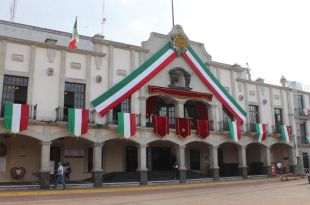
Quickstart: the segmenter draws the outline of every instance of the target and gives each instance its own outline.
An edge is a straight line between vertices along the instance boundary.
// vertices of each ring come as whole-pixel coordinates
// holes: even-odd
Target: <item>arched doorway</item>
[[[288,173],[290,170],[290,166],[292,158],[292,156],[289,156],[292,154],[291,149],[293,149],[289,146],[285,144],[281,143],[277,143],[273,145],[272,145],[270,150],[271,158],[271,162],[275,169],[276,174],[281,174],[281,170],[283,174],[284,173]],[[277,166],[280,162],[281,166],[282,167]]]
[[[204,178],[208,177],[209,176],[210,158],[210,151],[209,146],[207,143],[201,142],[192,142],[188,144],[187,144],[186,148],[185,153],[187,172],[187,179]]]
[[[35,138],[28,136],[17,134],[11,134],[5,133],[0,135],[0,147],[1,151],[0,158],[0,182],[11,183],[21,182],[25,184],[38,184],[39,178],[40,165],[41,157],[41,141]]]
[[[248,175],[263,175],[264,173],[264,163],[263,152],[264,146],[260,144],[256,143],[252,143],[248,145],[247,144],[246,153],[246,158],[248,169]]]
[[[218,149],[218,159],[219,171],[219,175],[220,177],[224,177],[239,176],[239,165],[238,146],[237,144],[227,142],[220,145]]]
[[[66,182],[72,183],[78,181],[86,181],[90,182],[92,177],[93,161],[93,142],[81,137],[77,138],[78,137],[65,136],[67,137],[56,138],[58,139],[53,140],[50,146],[50,163],[51,169],[56,168],[57,163],[60,162],[64,165],[69,164],[71,169],[70,175],[66,178]],[[52,184],[54,179],[51,180]]]
[[[175,144],[169,141],[163,141],[160,140],[149,143],[147,149],[147,167],[149,171],[148,177],[150,181],[167,180],[175,179],[178,178],[177,173],[178,170],[174,170],[173,164],[177,161],[177,152],[178,146]]]
[[[104,143],[103,150],[103,165],[105,173],[103,177],[103,183],[114,182],[139,182],[139,175],[137,171],[138,167],[138,151],[137,147],[138,145],[136,142],[122,138],[118,138],[109,140]]]

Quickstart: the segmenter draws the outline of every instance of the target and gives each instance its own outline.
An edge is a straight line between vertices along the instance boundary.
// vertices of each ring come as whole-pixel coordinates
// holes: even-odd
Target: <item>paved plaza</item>
[[[0,205],[17,205],[21,204],[26,205],[41,204],[45,205],[50,204],[63,204],[61,205],[71,204],[78,205],[83,204],[92,205],[107,204],[111,205],[115,204],[156,205],[191,204],[195,205],[199,204],[214,205],[277,205],[288,205],[292,204],[305,205],[310,205],[310,185],[306,179],[299,179],[282,182],[278,179],[268,179],[250,180],[236,181],[216,182],[168,185],[154,186],[120,187],[93,189],[51,190],[45,191],[41,190],[31,191],[16,191],[0,192]]]

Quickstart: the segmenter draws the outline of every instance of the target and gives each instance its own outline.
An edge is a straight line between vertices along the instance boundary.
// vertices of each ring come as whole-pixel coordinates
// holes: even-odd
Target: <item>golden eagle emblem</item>
[[[188,43],[186,39],[183,35],[179,34],[175,34],[173,40],[173,42],[177,50],[182,50],[180,51],[187,49],[188,45]]]

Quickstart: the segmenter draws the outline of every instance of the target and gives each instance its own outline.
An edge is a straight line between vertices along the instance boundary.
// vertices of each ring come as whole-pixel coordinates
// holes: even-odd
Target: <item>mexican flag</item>
[[[79,136],[86,134],[88,131],[88,119],[89,111],[86,109],[82,109],[68,108],[68,132],[78,137]]]
[[[257,123],[256,124],[256,135],[258,139],[259,142],[261,142],[265,140],[266,140],[267,134],[267,124]]]
[[[118,115],[118,133],[119,135],[128,139],[129,138],[132,136],[134,136],[136,131],[136,114],[131,113],[127,113],[119,112]]]
[[[28,123],[29,110],[29,106],[25,104],[20,104],[6,103],[4,109],[4,127],[14,133],[18,133],[19,132],[27,129]]]
[[[236,121],[230,121],[229,123],[229,127],[230,135],[233,141],[238,142],[241,138],[241,136],[240,123]]]
[[[74,24],[72,33],[71,38],[69,45],[69,48],[76,48],[77,46],[77,45],[79,38],[77,27],[77,16]]]
[[[290,141],[290,134],[291,130],[290,126],[282,125],[280,125],[280,126],[282,141],[289,143]]]

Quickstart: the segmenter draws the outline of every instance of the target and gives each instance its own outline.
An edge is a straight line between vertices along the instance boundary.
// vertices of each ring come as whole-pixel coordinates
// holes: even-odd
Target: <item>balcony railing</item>
[[[117,125],[118,124],[118,120],[114,117],[112,112],[110,112],[106,114],[106,123],[105,123],[106,125],[111,124]],[[136,126],[141,126],[141,114],[137,114],[136,117]]]
[[[35,120],[36,120],[37,112],[37,104],[35,105],[29,105],[29,115],[28,119]],[[2,105],[1,108],[1,117],[4,117],[4,104],[0,104]]]
[[[58,107],[54,110],[56,110],[56,121],[68,121],[68,108],[60,107]],[[89,111],[89,115],[88,120],[89,123],[95,123],[96,113],[94,110],[93,111]]]
[[[294,111],[296,115],[303,116],[310,116],[310,109],[300,108],[295,108]]]

